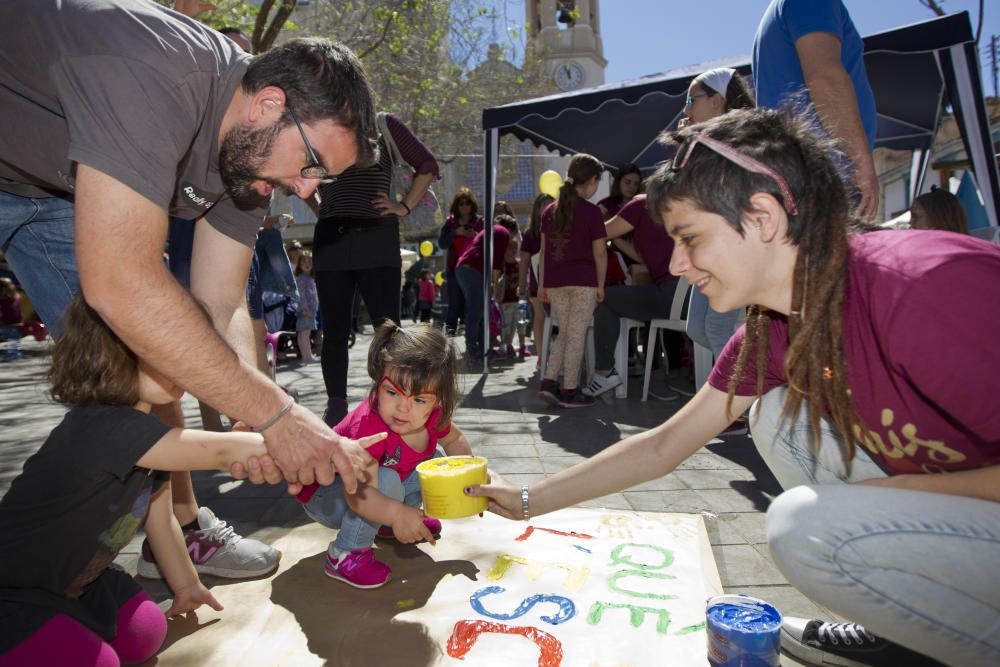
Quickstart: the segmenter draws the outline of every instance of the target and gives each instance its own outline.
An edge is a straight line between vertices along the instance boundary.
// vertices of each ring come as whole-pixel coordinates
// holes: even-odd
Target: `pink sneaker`
[[[426,517],[422,521],[434,537],[436,539],[440,537],[442,526],[441,522],[437,519]],[[395,539],[395,537],[391,526],[382,525],[377,532],[377,537],[383,539]]]
[[[391,574],[391,568],[377,560],[371,547],[352,551],[340,559],[333,559],[328,553],[326,559],[324,570],[328,577],[342,581],[356,588],[369,589],[381,587],[387,583]]]

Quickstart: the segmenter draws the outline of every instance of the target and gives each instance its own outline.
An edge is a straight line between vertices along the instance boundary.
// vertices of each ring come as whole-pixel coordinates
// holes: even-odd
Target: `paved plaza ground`
[[[682,400],[640,402],[641,378],[632,379],[628,399],[601,398],[593,408],[569,410],[548,407],[536,397],[537,373],[534,358],[494,364],[488,376],[474,371],[463,375],[465,398],[454,419],[469,439],[474,451],[489,458],[490,467],[515,483],[531,483],[573,465],[629,435],[639,433],[664,421],[682,405]],[[702,514],[725,591],[744,593],[774,603],[785,615],[812,616],[825,613],[788,585],[771,560],[765,538],[764,519],[769,502],[781,490],[760,459],[748,437],[733,437],[711,442],[670,475],[619,493],[585,503],[585,507]],[[48,364],[47,344],[27,343],[23,358],[0,364],[0,494],[4,494],[26,458],[40,446],[65,409],[46,400],[44,379]],[[194,483],[200,503],[208,506],[244,534],[270,543],[309,523],[300,506],[280,488],[236,482],[221,474],[194,473]],[[278,381],[299,391],[300,402],[320,414],[326,402],[319,364],[303,365],[290,361],[279,364]],[[371,329],[352,348],[348,392],[352,407],[365,397],[370,383],[364,366]],[[123,567],[135,573],[140,536],[118,558]],[[159,602],[170,596],[161,582],[139,579]],[[200,425],[196,401],[185,396],[184,406],[189,426]],[[239,585],[205,576],[205,585]],[[675,373],[669,381],[690,386],[690,379]],[[654,389],[667,381],[662,372],[654,371]],[[318,538],[314,551],[322,552],[327,542]],[[783,657],[783,664],[798,664]]]

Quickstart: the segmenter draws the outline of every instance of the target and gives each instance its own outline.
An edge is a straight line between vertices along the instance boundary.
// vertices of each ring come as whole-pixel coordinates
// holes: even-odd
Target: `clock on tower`
[[[576,62],[569,61],[558,63],[555,67],[553,75],[555,83],[561,90],[568,91],[579,89],[583,86],[585,79],[585,73],[582,67]]]

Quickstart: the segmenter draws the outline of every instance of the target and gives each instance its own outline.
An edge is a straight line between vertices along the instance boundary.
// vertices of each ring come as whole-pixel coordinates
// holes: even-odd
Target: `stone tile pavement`
[[[476,452],[490,458],[490,467],[516,483],[530,483],[576,463],[623,438],[659,424],[682,406],[681,400],[640,402],[641,378],[631,380],[628,400],[602,399],[592,408],[571,410],[546,407],[535,395],[537,383],[535,358],[493,364],[489,376],[477,371],[463,374],[465,398],[455,418]],[[739,592],[769,600],[788,616],[831,616],[788,585],[770,558],[764,533],[764,511],[780,488],[757,455],[748,437],[731,437],[708,444],[672,474],[625,491],[584,503],[587,507],[700,513],[704,517],[722,583],[727,592]],[[24,461],[40,445],[65,411],[46,400],[44,378],[48,363],[47,344],[26,343],[23,358],[0,364],[0,494],[5,493]],[[298,504],[279,488],[237,482],[220,473],[194,473],[194,482],[198,499],[246,535],[270,542],[308,521]],[[326,405],[320,367],[288,361],[279,364],[278,381],[298,390],[301,402],[318,413]],[[352,406],[366,396],[369,382],[364,369],[371,329],[367,335],[360,335],[350,355],[349,401]],[[121,564],[134,573],[140,541],[139,537],[118,557]],[[183,403],[189,425],[200,425],[196,401],[186,396]],[[141,579],[157,600],[170,597],[162,583]],[[667,381],[662,373],[654,372],[654,389]],[[691,383],[685,377],[671,375],[671,383]],[[223,584],[206,576],[206,586]],[[798,664],[785,657],[782,664]]]

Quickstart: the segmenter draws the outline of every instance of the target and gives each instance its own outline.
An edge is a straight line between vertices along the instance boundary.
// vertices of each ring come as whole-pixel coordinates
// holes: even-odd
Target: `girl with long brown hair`
[[[785,111],[735,111],[669,136],[678,146],[676,156],[648,181],[648,204],[676,242],[670,270],[689,279],[719,312],[749,305],[748,323],[731,338],[705,386],[677,414],[655,429],[622,441],[582,463],[528,487],[517,487],[492,473],[491,483],[466,492],[492,497],[491,510],[512,518],[527,518],[627,488],[671,472],[756,401],[749,415],[754,445],[786,491],[773,501],[767,514],[767,537],[773,560],[791,584],[819,604],[856,623],[830,624],[815,620],[785,618],[781,646],[812,663],[826,663],[824,652],[863,664],[927,664],[922,654],[951,665],[986,666],[1000,662],[1000,626],[996,623],[1000,581],[995,571],[1000,555],[1000,417],[993,398],[1000,392],[1000,348],[994,339],[1000,323],[1000,247],[949,232],[915,231],[859,233],[852,229],[848,195],[831,158],[835,147]]]
[[[559,336],[550,344],[550,353],[543,371],[539,396],[545,400],[563,407],[584,407],[593,403],[593,398],[583,394],[579,386],[579,372],[584,353],[586,331],[591,321],[596,304],[604,299],[604,283],[607,265],[606,234],[600,209],[588,201],[596,192],[603,167],[595,157],[582,153],[573,155],[569,163],[565,180],[559,191],[557,200],[543,211],[541,227],[542,232],[539,295],[542,300],[551,302],[553,315],[558,320]],[[564,380],[561,388],[558,379],[561,374]]]

